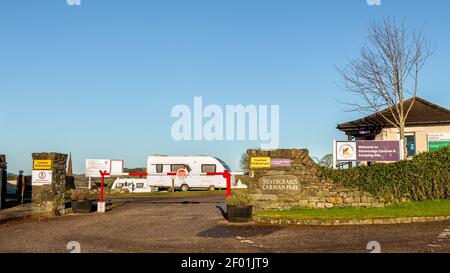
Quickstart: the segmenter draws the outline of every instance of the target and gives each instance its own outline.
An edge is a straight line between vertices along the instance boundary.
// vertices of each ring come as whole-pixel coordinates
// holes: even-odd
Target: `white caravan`
[[[113,184],[112,189],[127,189],[131,192],[150,192],[156,188],[165,189],[171,189],[173,177],[175,189],[179,189],[183,191],[187,191],[193,189],[226,189],[226,179],[221,175],[207,175],[207,173],[214,172],[221,173],[226,170],[231,173],[231,189],[245,189],[248,187],[239,181],[235,182],[235,177],[231,171],[230,167],[222,160],[211,156],[177,156],[153,155],[148,157],[147,162],[147,171],[148,175],[146,179],[117,178]],[[185,173],[185,175],[179,176],[168,175],[168,173],[178,173]]]
[[[126,189],[130,192],[152,192],[152,188],[147,185],[147,179],[141,179],[123,178],[119,178],[118,176],[114,182],[112,188],[110,189],[115,190],[122,190]]]
[[[174,176],[174,184],[175,188],[184,191],[191,189],[226,189],[226,179],[220,175],[208,176],[207,173],[212,172],[223,172],[226,170],[231,173],[230,167],[223,161],[217,158],[210,156],[174,156],[154,155],[147,158],[147,169],[148,175],[147,180],[149,186],[164,188],[172,188],[172,176],[166,174],[169,173],[175,173],[180,170],[184,170],[185,176]],[[236,186],[234,174],[231,177],[231,185]]]

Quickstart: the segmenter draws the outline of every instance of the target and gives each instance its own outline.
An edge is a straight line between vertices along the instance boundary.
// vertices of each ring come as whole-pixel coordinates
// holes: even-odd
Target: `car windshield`
[[[224,167],[227,171],[231,172],[231,169],[228,164],[219,158],[216,158]]]

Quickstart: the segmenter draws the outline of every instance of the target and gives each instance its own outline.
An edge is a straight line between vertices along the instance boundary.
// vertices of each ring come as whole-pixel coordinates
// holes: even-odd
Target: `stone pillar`
[[[26,204],[31,203],[32,197],[32,177],[30,176],[23,176],[24,180],[23,198],[23,203]]]
[[[19,173],[16,186],[16,193],[17,199],[19,204],[23,204],[23,200],[24,182],[24,178],[23,173],[24,171],[20,170]]]
[[[47,185],[37,186],[33,185],[32,190],[32,207],[35,209],[43,210],[47,211],[50,215],[55,216],[59,215],[61,210],[65,210],[65,184],[66,170],[67,154],[55,153],[33,153],[32,156],[33,160],[52,160],[52,180],[51,185]]]
[[[6,159],[5,155],[0,155],[0,209],[5,209],[6,207],[7,183],[7,168]]]

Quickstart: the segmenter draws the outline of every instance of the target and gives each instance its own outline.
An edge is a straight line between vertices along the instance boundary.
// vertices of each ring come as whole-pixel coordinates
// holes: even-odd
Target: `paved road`
[[[113,200],[114,207],[108,214],[72,215],[38,221],[28,221],[4,224],[0,226],[0,252],[67,252],[66,246],[69,241],[76,241],[81,243],[81,252],[259,252],[370,252],[366,248],[369,241],[378,241],[381,245],[381,252],[450,252],[450,221],[443,222],[405,225],[320,227],[251,225],[232,225],[224,221],[220,208],[224,208],[224,194],[203,194],[201,195],[166,196],[143,197]]]

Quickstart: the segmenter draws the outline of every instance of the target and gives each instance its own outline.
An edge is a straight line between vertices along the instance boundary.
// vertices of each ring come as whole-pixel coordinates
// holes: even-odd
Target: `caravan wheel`
[[[209,189],[209,191],[214,191],[215,189],[215,187],[214,186],[210,186]]]
[[[184,183],[181,187],[181,191],[185,192],[188,191],[189,191],[189,186],[185,184]]]

